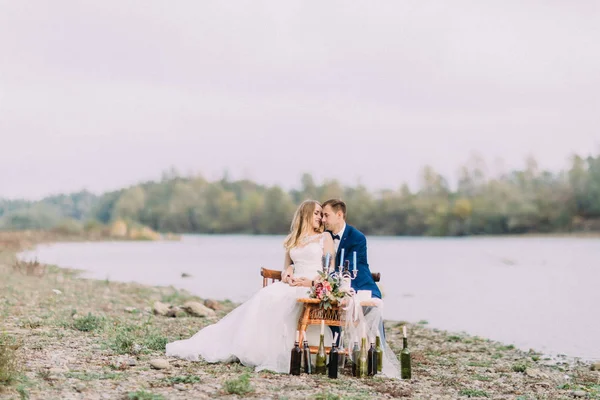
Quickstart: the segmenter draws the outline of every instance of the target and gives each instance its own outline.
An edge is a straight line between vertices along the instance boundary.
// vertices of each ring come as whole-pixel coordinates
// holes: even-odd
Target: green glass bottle
[[[406,333],[406,328],[404,327],[403,347],[400,358],[401,358],[401,379],[411,379],[411,356],[410,351],[408,347]]]
[[[377,372],[380,373],[382,372],[383,362],[383,350],[381,344],[381,340],[379,335],[377,335],[376,338],[376,344],[377,364]]]
[[[358,375],[358,367],[360,354],[360,350],[358,344],[358,342],[354,342],[354,345],[352,351],[352,375],[355,377],[359,376]]]
[[[367,338],[363,337],[361,341],[361,346],[359,358],[358,369],[358,378],[366,378],[368,375],[368,357],[367,342]]]
[[[315,370],[315,374],[327,374],[327,357],[325,349],[324,340],[324,335],[325,334],[321,333],[319,347],[316,355]]]
[[[343,335],[340,335],[338,350],[339,355],[338,356],[338,367],[342,369],[344,368],[345,364],[346,350],[344,347],[344,340]]]

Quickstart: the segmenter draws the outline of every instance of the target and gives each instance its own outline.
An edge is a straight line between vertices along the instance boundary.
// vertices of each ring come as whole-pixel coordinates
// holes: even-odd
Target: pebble
[[[192,301],[188,301],[181,307],[192,316],[201,317],[206,317],[215,316],[216,314],[214,310],[207,307],[203,304],[196,302]]]
[[[204,302],[204,305],[209,308],[215,310],[221,310],[223,307],[220,303],[214,300],[210,299],[206,299]]]
[[[182,310],[182,309],[176,306],[171,306],[167,312],[165,316],[174,318],[178,316],[178,314],[185,314]]]
[[[150,366],[156,369],[168,369],[170,366],[169,362],[167,360],[161,359],[152,359],[154,360],[150,360]]]
[[[548,378],[547,374],[544,373],[537,369],[527,369],[525,372],[526,375],[533,378],[542,379],[546,379]]]
[[[153,311],[155,315],[157,315],[166,316],[168,312],[170,306],[166,304],[158,301],[156,301],[153,306]]]

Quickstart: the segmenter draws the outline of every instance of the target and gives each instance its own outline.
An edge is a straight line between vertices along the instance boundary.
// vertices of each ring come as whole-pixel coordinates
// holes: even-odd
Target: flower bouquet
[[[319,272],[319,277],[315,280],[315,284],[312,288],[309,297],[319,299],[320,301],[320,307],[326,310],[332,308],[332,302],[338,302],[346,296],[347,292],[341,291],[339,282],[327,273]]]

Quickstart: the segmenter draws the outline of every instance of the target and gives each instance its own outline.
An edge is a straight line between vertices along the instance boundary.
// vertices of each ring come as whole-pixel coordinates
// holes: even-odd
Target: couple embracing
[[[318,225],[317,232],[312,236],[317,237],[322,236],[325,244],[323,254],[330,253],[335,257],[330,257],[334,266],[343,265],[340,249],[344,249],[348,260],[353,253],[357,252],[357,265],[358,275],[352,282],[352,287],[355,291],[362,290],[370,290],[373,297],[381,299],[381,294],[372,277],[367,258],[367,244],[365,236],[358,229],[346,224],[346,204],[340,200],[328,200],[320,206],[315,202],[314,218],[315,218],[314,226]],[[287,266],[282,274],[282,281],[293,286],[313,286],[314,282],[304,277],[294,278],[294,261],[287,250],[284,265]],[[286,250],[292,243],[289,235],[286,241]],[[326,233],[320,233],[324,227]],[[290,231],[294,232],[294,225]]]
[[[282,281],[264,287],[218,322],[204,328],[190,338],[169,343],[166,347],[166,355],[194,361],[202,359],[210,363],[240,361],[243,365],[255,367],[256,371],[267,370],[282,373],[288,372],[298,319],[302,308],[296,299],[306,297],[322,268],[322,257],[330,253],[331,267],[344,264],[340,257],[342,248],[348,259],[356,250],[358,275],[351,283],[353,290],[370,290],[374,298],[381,299],[381,294],[372,277],[368,264],[366,238],[360,231],[346,223],[346,204],[340,200],[329,200],[322,204],[312,200],[305,200],[294,213],[289,235],[284,240],[285,257]],[[317,326],[309,326],[306,333],[310,344],[318,342],[319,330]],[[333,341],[331,331],[326,329],[326,343]]]

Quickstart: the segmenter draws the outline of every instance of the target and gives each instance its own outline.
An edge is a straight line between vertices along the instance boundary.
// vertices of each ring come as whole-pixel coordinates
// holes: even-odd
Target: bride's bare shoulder
[[[323,241],[327,243],[332,242],[333,242],[333,239],[331,235],[328,231],[324,231],[326,232],[321,233],[321,237]]]

